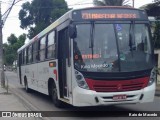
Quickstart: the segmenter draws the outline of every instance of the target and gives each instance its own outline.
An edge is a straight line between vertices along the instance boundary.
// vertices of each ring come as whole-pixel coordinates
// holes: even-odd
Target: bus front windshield
[[[73,42],[74,50],[74,64],[75,68],[81,71],[96,72],[124,72],[139,71],[148,69],[152,69],[153,65],[151,48],[150,39],[149,29],[147,25],[148,24],[108,24],[92,23],[90,24],[77,24],[76,29],[77,27],[77,36],[74,40]]]

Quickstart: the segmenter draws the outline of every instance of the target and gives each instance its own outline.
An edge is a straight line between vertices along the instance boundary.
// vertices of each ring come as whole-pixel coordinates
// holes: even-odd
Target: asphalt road
[[[83,107],[81,108],[69,106],[69,105],[64,108],[56,108],[48,96],[35,91],[33,91],[30,93],[26,93],[24,87],[19,84],[19,81],[15,72],[11,72],[7,71],[5,72],[6,78],[6,82],[8,78],[8,80],[9,88],[12,94],[13,94],[27,107],[29,111],[60,111],[59,113],[54,113],[57,114],[57,117],[44,118],[44,119],[51,120],[51,119],[58,120],[73,120],[78,119],[83,120],[81,119],[90,120],[104,120],[108,119],[115,120],[122,120],[126,119],[133,120],[151,120],[149,119],[156,120],[160,120],[160,118],[158,117],[105,117],[105,113],[107,114],[108,112],[112,114],[113,113],[114,115],[114,111],[120,111],[118,112],[125,111],[159,111],[160,113],[160,97],[155,96],[154,102],[150,103],[139,104],[127,105],[106,106],[96,107]],[[93,116],[97,116],[96,117],[86,117],[86,114],[80,113],[79,111],[89,111],[90,116],[93,114]],[[78,116],[82,116],[80,117],[73,117],[71,112],[69,111],[78,111]],[[104,116],[102,118],[100,114],[99,116],[99,111],[102,111]],[[71,113],[66,113],[61,111],[64,111],[69,112]],[[72,115],[65,115],[67,114],[71,114]]]

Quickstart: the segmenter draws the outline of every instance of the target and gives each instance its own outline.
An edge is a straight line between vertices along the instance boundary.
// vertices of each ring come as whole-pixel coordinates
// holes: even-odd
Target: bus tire
[[[30,91],[30,89],[28,87],[28,83],[26,77],[24,81],[25,85],[25,89],[28,94]]]
[[[56,107],[61,108],[63,107],[63,102],[59,100],[58,99],[58,95],[56,86],[53,82],[51,88],[51,96],[53,103]]]

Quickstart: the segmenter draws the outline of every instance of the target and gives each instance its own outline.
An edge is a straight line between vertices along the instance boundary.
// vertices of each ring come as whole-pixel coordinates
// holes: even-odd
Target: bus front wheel
[[[57,89],[54,83],[52,83],[51,94],[52,100],[55,106],[60,108],[63,107],[63,103],[59,100],[58,101],[58,96]]]

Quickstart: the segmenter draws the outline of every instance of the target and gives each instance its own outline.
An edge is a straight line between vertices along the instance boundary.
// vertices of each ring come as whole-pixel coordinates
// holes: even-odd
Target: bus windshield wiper
[[[91,48],[92,56],[92,60],[93,58],[93,56],[94,52],[93,54],[94,42],[94,33],[95,29],[94,31],[95,27],[94,22],[92,22],[91,25],[90,39],[89,44],[89,48]]]

